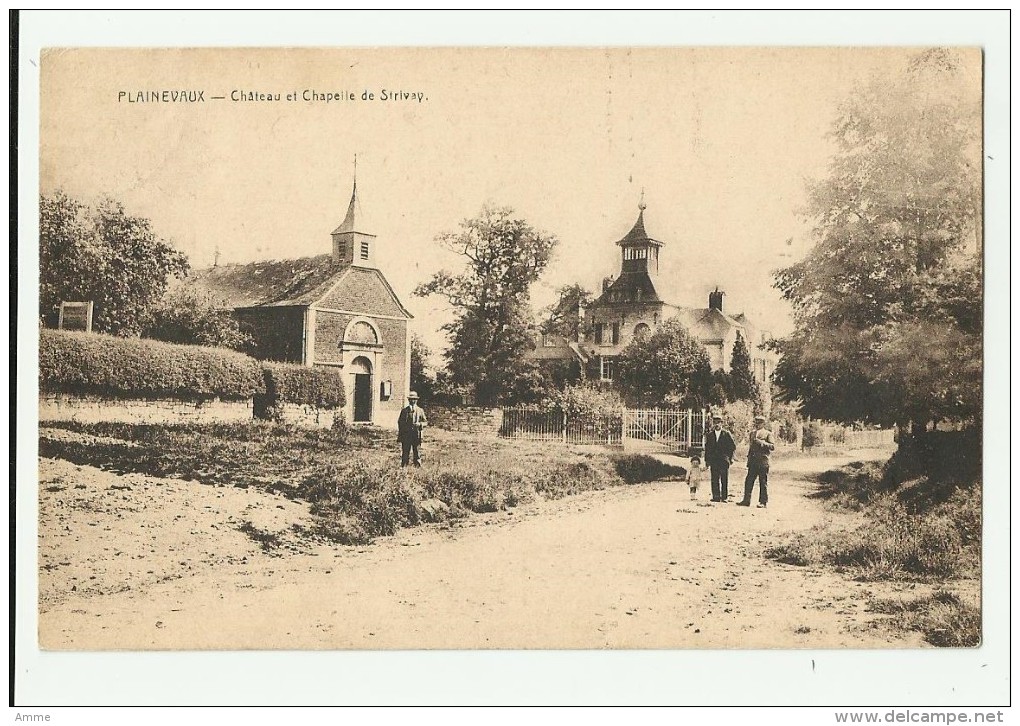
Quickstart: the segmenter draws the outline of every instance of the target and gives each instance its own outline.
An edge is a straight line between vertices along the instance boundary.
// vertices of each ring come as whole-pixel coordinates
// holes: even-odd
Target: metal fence
[[[626,409],[624,413],[624,436],[627,443],[637,448],[659,448],[682,453],[687,453],[693,450],[704,451],[706,423],[709,419],[707,411],[686,409]]]
[[[552,441],[571,444],[597,444],[613,446],[622,446],[623,417],[621,413],[611,412],[596,414],[571,414],[559,408],[546,408],[530,406],[518,406],[503,408],[503,420],[499,432],[503,438]]]
[[[503,408],[503,421],[499,432],[502,437],[514,439],[553,441],[571,444],[594,444],[665,450],[685,453],[693,449],[703,449],[707,415],[706,411],[658,409],[627,409],[616,412],[585,413],[572,413],[559,408],[547,408],[531,406],[518,406]]]

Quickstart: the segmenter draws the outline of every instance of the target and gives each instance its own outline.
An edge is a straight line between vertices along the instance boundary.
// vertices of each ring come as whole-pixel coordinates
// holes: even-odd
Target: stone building
[[[332,253],[305,258],[216,266],[194,272],[185,283],[210,293],[219,304],[232,310],[255,341],[256,355],[262,359],[336,368],[343,371],[347,394],[347,421],[394,426],[408,388],[410,376],[410,343],[409,322],[413,316],[406,310],[376,263],[376,236],[365,231],[355,182],[345,218],[332,233]]]
[[[613,380],[614,360],[634,338],[651,334],[662,322],[676,317],[705,346],[713,370],[729,371],[733,347],[739,334],[746,342],[751,356],[753,373],[759,381],[769,382],[775,367],[775,354],[762,348],[769,335],[759,330],[743,313],[731,315],[724,311],[724,292],[717,289],[708,295],[707,307],[687,307],[668,302],[661,297],[662,282],[659,271],[660,255],[665,243],[648,236],[643,217],[645,206],[642,202],[637,220],[630,231],[616,243],[620,248],[621,261],[618,276],[603,279],[601,293],[584,313],[592,333],[586,341],[571,341],[551,337],[541,341],[529,357],[537,361],[574,358],[604,381]]]

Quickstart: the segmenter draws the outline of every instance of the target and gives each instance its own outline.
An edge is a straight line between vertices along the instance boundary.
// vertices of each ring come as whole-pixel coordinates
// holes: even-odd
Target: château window
[[[598,323],[594,325],[594,335],[595,343],[599,345],[603,343],[603,323]]]
[[[600,357],[600,377],[602,381],[612,382],[613,378],[613,359],[606,357]]]
[[[617,322],[612,324],[612,344],[619,344],[620,340],[620,323]]]
[[[365,260],[369,260],[369,242],[363,241],[361,244],[361,259]]]

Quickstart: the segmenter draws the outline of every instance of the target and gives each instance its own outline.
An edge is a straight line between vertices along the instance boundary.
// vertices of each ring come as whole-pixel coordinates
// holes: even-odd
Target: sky
[[[633,226],[643,193],[647,233],[663,242],[659,293],[670,303],[705,307],[710,289],[725,290],[727,312],[745,312],[764,329],[780,335],[791,330],[789,308],[772,286],[772,271],[803,257],[810,245],[809,226],[801,216],[807,180],[823,176],[833,150],[827,135],[842,100],[872,74],[897,72],[914,51],[894,48],[749,49],[720,48],[401,49],[65,49],[44,51],[41,61],[40,182],[43,194],[58,189],[85,201],[111,195],[135,215],[150,218],[156,233],[186,253],[194,267],[210,266],[218,249],[221,264],[322,254],[331,250],[330,233],[342,220],[349,201],[357,154],[357,180],[366,231],[377,235],[377,263],[415,317],[414,328],[435,350],[444,345],[439,328],[450,312],[441,298],[417,299],[411,291],[440,269],[458,270],[461,262],[434,241],[489,203],[509,206],[536,228],[558,237],[557,253],[533,291],[535,308],[552,302],[557,287],[578,282],[593,290],[620,268],[617,241]],[[203,102],[138,102],[139,91],[201,91]],[[249,92],[280,96],[278,101],[231,100]],[[310,93],[353,96],[355,100],[305,100]]]

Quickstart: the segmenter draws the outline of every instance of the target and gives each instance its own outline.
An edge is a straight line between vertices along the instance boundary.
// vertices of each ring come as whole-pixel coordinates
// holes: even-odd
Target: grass
[[[445,516],[456,519],[477,512],[502,511],[536,499],[552,499],[596,489],[684,476],[685,471],[647,456],[476,437],[439,431],[431,432],[424,448],[426,465],[420,469],[401,468],[394,432],[358,428],[342,438],[331,432],[264,422],[236,424],[141,424],[61,422],[47,425],[40,434],[40,455],[125,473],[139,473],[162,478],[190,479],[204,483],[259,488],[310,503],[315,526],[297,533],[343,544],[363,544],[426,520],[421,503],[434,499],[443,503]],[[246,532],[263,545],[259,532]]]
[[[875,600],[869,606],[870,611],[890,615],[892,627],[922,632],[927,642],[938,647],[975,647],[981,644],[981,615],[980,610],[962,601],[956,594],[943,590],[938,590],[929,596],[906,601],[892,600]]]
[[[902,455],[883,465],[855,463],[820,475],[815,496],[824,500],[835,510],[852,511],[859,514],[848,527],[829,522],[792,535],[766,551],[766,556],[791,565],[831,567],[864,581],[907,580],[944,583],[958,578],[974,578],[980,576],[981,510],[981,486],[970,462],[954,476],[947,476],[945,467],[930,475],[914,462],[905,467]],[[955,594],[941,589],[931,596],[906,603],[883,601],[874,604],[874,611],[892,614],[895,627],[923,632],[927,641],[937,646],[960,647],[977,645],[980,640],[981,611],[964,604]]]

